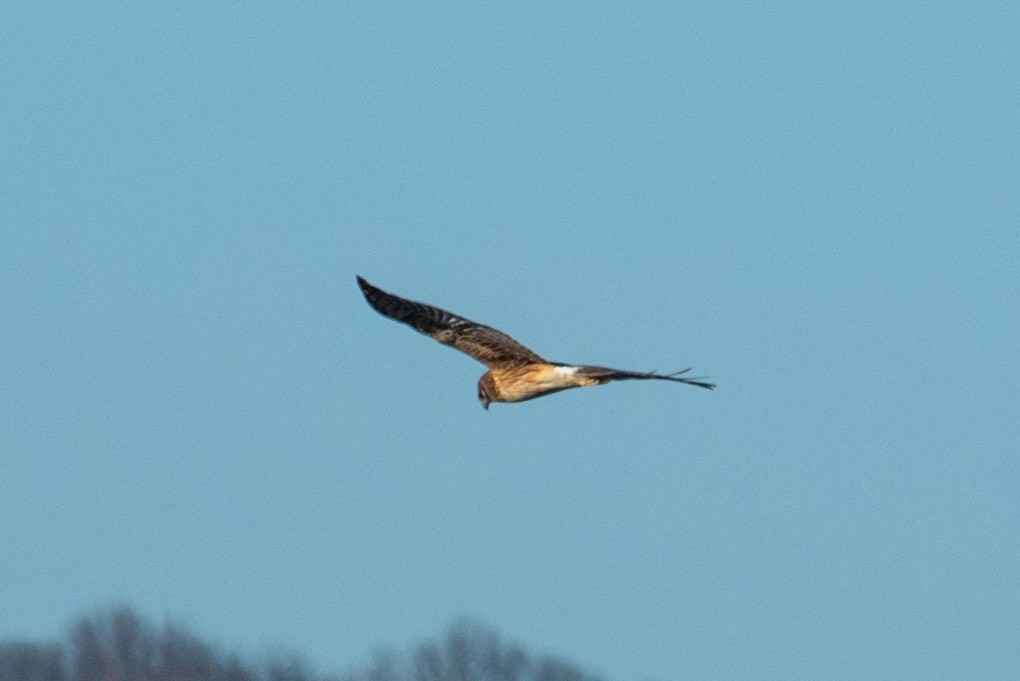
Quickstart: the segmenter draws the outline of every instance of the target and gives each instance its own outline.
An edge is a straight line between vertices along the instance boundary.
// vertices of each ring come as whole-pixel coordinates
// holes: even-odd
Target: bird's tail
[[[578,370],[578,374],[596,379],[603,383],[613,380],[627,380],[631,379],[644,380],[652,379],[679,382],[700,387],[710,390],[716,388],[715,384],[705,381],[705,377],[690,377],[682,375],[691,372],[691,368],[668,374],[661,374],[654,371],[646,372],[638,372],[615,369],[597,366],[580,366]]]

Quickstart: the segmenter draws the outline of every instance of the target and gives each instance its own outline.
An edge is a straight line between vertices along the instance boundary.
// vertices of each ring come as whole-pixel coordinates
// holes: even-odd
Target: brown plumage
[[[712,389],[716,386],[700,379],[681,376],[691,369],[669,374],[626,371],[591,365],[571,365],[547,361],[503,332],[429,305],[405,299],[376,288],[359,276],[357,281],[368,303],[379,313],[410,326],[421,333],[463,352],[490,368],[478,382],[478,398],[486,410],[491,402],[520,402],[571,388],[600,385],[614,380],[643,379],[667,380]]]

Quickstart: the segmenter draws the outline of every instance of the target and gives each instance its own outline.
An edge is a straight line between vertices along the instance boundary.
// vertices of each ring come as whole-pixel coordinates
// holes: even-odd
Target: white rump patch
[[[579,367],[571,366],[558,366],[554,368],[554,374],[561,375],[571,375],[576,373],[579,369]]]

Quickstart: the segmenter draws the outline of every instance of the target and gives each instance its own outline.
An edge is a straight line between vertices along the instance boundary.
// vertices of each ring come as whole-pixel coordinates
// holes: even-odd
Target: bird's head
[[[478,381],[478,389],[477,396],[483,408],[488,410],[490,402],[494,401],[496,395],[491,374],[487,373]]]

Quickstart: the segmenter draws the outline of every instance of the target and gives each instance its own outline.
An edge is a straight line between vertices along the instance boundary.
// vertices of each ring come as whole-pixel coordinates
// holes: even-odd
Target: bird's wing
[[[358,275],[357,281],[368,303],[380,314],[408,325],[423,334],[463,352],[489,367],[521,365],[531,363],[541,363],[545,360],[504,333],[492,328],[455,315],[442,309],[396,296],[373,286]]]
[[[684,383],[708,389],[715,389],[715,384],[704,381],[701,377],[687,377],[682,375],[692,370],[690,368],[669,374],[661,374],[654,372],[637,372],[620,370],[597,366],[585,366],[576,367],[578,375],[592,378],[597,380],[601,383],[613,380],[646,379],[666,380]]]

